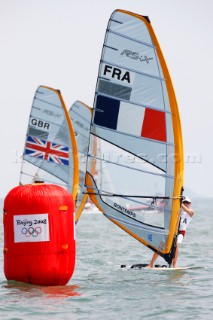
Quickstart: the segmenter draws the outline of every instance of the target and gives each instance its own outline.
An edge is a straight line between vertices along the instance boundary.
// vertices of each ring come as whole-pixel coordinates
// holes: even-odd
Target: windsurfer
[[[180,213],[180,222],[178,235],[177,240],[177,244],[175,254],[173,261],[173,267],[176,268],[177,266],[177,261],[179,249],[179,245],[181,244],[187,228],[190,222],[192,217],[193,217],[194,213],[193,209],[190,208],[191,204],[191,200],[187,197],[184,197],[183,201],[182,202]],[[155,252],[152,257],[151,262],[144,268],[151,268],[154,266],[154,262],[155,262],[158,256],[158,253]]]

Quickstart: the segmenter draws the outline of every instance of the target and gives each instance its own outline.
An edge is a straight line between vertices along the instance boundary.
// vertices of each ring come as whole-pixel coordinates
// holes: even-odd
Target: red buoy
[[[26,185],[13,188],[6,197],[4,203],[4,272],[7,280],[14,280],[39,285],[65,285],[70,279],[74,271],[76,251],[75,238],[74,207],[74,202],[72,196],[63,188],[55,185],[40,183],[38,184]]]

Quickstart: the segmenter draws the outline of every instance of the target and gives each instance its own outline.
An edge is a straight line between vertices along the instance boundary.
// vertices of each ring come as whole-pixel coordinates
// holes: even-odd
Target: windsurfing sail
[[[77,145],[78,149],[79,169],[79,186],[78,195],[76,200],[75,217],[76,224],[82,212],[83,211],[88,200],[88,196],[85,186],[86,164],[86,160],[89,146],[90,128],[92,113],[92,109],[81,101],[77,101],[70,107],[69,113],[73,126]],[[97,153],[97,149],[96,140],[95,140],[92,148],[95,155]],[[93,164],[92,172],[94,173],[95,165]]]
[[[48,183],[56,184],[65,188],[72,194],[74,200],[75,200],[78,192],[78,154],[76,142],[72,125],[69,114],[67,110],[60,91],[44,86],[39,86],[35,93],[30,113],[24,150],[20,176],[20,185],[30,184],[36,181],[41,181]]]
[[[94,102],[91,130],[90,146],[87,161],[86,185],[92,200],[105,216],[132,236],[154,251],[164,257],[167,262],[171,263],[173,248],[178,227],[180,204],[183,182],[183,148],[181,126],[178,108],[172,82],[161,50],[157,39],[148,17],[122,10],[115,10],[110,17],[107,28],[100,62]],[[90,169],[93,158],[105,164],[103,174],[102,185],[96,182],[93,174]],[[94,138],[101,145],[102,155],[97,158],[91,146]],[[103,184],[106,174],[110,177],[111,184]]]

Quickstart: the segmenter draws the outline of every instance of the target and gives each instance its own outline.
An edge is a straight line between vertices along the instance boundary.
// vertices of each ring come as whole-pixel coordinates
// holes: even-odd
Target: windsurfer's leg
[[[177,266],[177,262],[179,247],[178,249],[179,245],[178,244],[175,251],[175,255],[173,261],[173,267],[176,268]]]
[[[158,256],[158,255],[155,251],[154,253],[150,263],[144,268],[152,268],[154,266],[154,262],[155,262]]]
[[[182,242],[184,237],[183,234],[178,234],[177,241],[177,245],[174,258],[173,261],[173,267],[175,268],[177,267],[177,263],[179,248],[179,246]]]

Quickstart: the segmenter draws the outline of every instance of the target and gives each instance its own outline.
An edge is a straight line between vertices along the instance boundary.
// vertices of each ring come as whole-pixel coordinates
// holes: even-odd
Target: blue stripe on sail
[[[100,109],[95,112],[94,120],[94,124],[102,126],[108,128],[116,130],[117,126],[118,115],[120,106],[120,101],[99,95],[97,97],[95,108]]]

